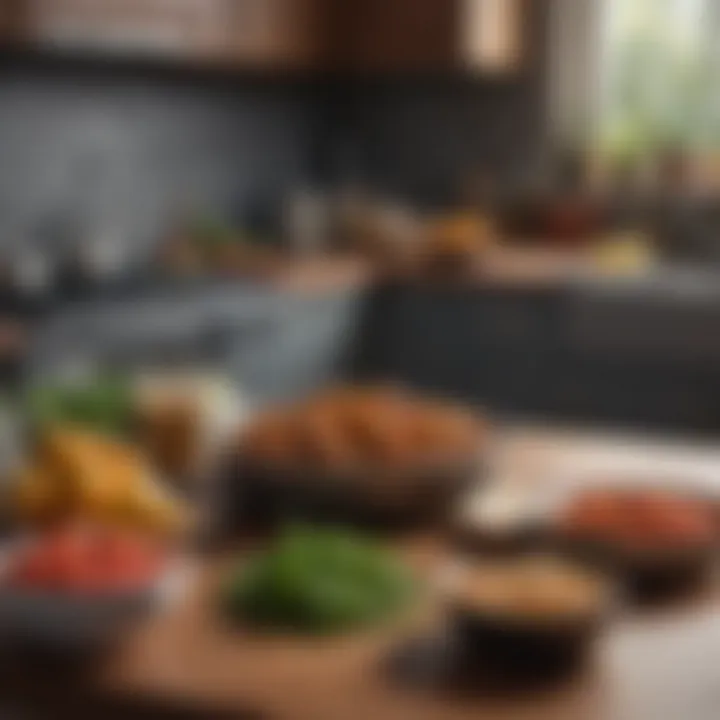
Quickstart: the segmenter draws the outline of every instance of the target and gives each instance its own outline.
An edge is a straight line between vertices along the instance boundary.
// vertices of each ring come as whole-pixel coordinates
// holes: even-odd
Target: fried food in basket
[[[254,465],[286,468],[323,469],[329,471],[365,470],[418,471],[438,463],[471,457],[480,449],[484,436],[484,426],[474,414],[446,403],[425,401],[410,393],[395,389],[350,387],[325,392],[311,399],[280,410],[275,409],[259,417],[239,438],[239,452]]]

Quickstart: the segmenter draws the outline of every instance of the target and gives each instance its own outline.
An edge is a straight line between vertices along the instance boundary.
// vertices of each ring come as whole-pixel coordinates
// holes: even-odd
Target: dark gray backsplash
[[[337,136],[335,176],[341,178],[348,175],[369,186],[423,203],[444,202],[451,199],[467,176],[487,171],[503,183],[513,183],[520,179],[540,161],[542,149],[541,117],[532,97],[533,88],[519,81],[476,84],[472,81],[451,81],[447,83],[434,82],[424,85],[398,83],[358,91],[348,103],[353,107],[351,130]]]
[[[18,242],[44,215],[67,212],[88,216],[91,223],[119,225],[130,241],[144,241],[155,236],[178,206],[187,202],[210,211],[245,211],[249,203],[266,200],[277,201],[285,191],[306,177],[310,169],[311,134],[315,109],[312,87],[278,80],[189,78],[172,73],[84,65],[80,63],[14,59],[0,68],[0,243]]]

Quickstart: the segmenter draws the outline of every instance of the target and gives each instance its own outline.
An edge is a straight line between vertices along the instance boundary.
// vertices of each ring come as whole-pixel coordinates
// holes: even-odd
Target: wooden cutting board
[[[396,668],[399,659],[420,641],[442,638],[442,623],[430,606],[406,622],[379,631],[337,639],[321,640],[258,637],[248,632],[230,629],[217,612],[217,589],[228,563],[223,558],[209,566],[192,595],[172,613],[153,619],[125,642],[101,673],[98,682],[103,693],[121,699],[130,696],[170,700],[175,707],[189,706],[214,711],[232,711],[265,717],[310,720],[394,720],[406,718],[421,720],[458,720],[525,716],[506,712],[516,705],[517,693],[503,711],[500,701],[459,693],[434,681],[435,674],[400,674]],[[544,696],[542,714],[531,717],[578,719],[578,709],[586,706],[595,679],[591,676]],[[417,538],[404,543],[397,550],[429,578],[446,558],[444,546],[434,539]],[[531,696],[525,701],[534,707],[537,699]]]

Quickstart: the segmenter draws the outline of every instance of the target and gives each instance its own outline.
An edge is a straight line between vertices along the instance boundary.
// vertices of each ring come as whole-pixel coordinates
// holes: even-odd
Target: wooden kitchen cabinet
[[[330,0],[231,0],[230,39],[229,56],[232,62],[242,65],[257,65],[282,69],[322,69],[326,58],[326,44],[329,30],[327,10]]]
[[[533,0],[348,0],[345,12],[339,22],[340,28],[335,53],[335,63],[359,73],[468,71],[472,73],[507,72],[517,68],[522,58],[524,4]]]
[[[22,14],[21,0],[5,0],[5,2],[0,2],[0,44],[5,44],[12,43],[17,36]]]
[[[328,0],[13,0],[17,3],[14,36],[17,41],[35,48],[88,52],[99,55],[116,54],[134,57],[160,57],[183,62],[217,64],[250,69],[289,69],[313,67],[320,61],[325,38],[323,4]]]
[[[127,57],[158,57],[177,62],[216,65],[239,69],[339,72],[354,74],[468,72],[474,73],[505,72],[515,69],[521,60],[525,5],[534,0],[0,0],[0,34],[33,48]]]

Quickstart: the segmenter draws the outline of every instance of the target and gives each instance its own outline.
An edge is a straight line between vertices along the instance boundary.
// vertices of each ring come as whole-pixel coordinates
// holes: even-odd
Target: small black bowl
[[[560,542],[560,548],[567,555],[596,567],[614,576],[622,588],[626,597],[642,604],[668,601],[688,596],[702,589],[713,575],[717,561],[717,545],[713,542],[682,548],[672,548],[652,550],[631,550],[607,541],[563,538]]]
[[[614,584],[606,574],[575,561],[565,560],[550,553],[543,552],[505,560],[490,559],[486,568],[483,561],[465,560],[449,565],[439,581],[448,613],[450,630],[462,665],[483,675],[497,675],[499,680],[516,679],[545,681],[559,679],[582,667],[590,657],[593,642],[617,606],[619,598]],[[491,580],[491,589],[498,582],[512,583],[512,567],[523,568],[527,562],[531,568],[536,561],[548,561],[559,569],[557,582],[564,582],[563,575],[575,578],[581,585],[580,590],[587,595],[580,607],[557,608],[550,612],[485,604],[480,598],[465,594],[466,582],[472,583],[474,574],[482,579],[497,562],[500,569],[507,564],[510,575],[505,579],[500,575]],[[522,592],[530,592],[532,588],[527,586]]]
[[[520,678],[530,681],[556,680],[581,669],[590,658],[593,644],[602,627],[604,618],[601,613],[581,617],[552,620],[544,620],[503,616],[465,608],[455,605],[450,612],[451,622],[458,645],[458,651],[463,664],[506,679]]]
[[[701,548],[692,553],[685,553],[678,557],[671,557],[656,561],[652,558],[632,561],[624,567],[627,588],[630,595],[640,602],[676,598],[697,592],[707,584],[713,573],[715,562],[715,551],[708,548]]]

